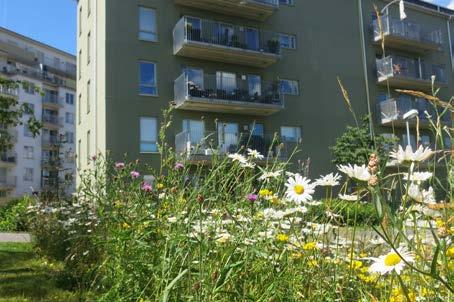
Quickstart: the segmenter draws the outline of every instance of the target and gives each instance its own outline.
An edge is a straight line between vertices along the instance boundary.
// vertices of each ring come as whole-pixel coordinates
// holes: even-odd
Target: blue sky
[[[0,26],[4,27],[11,30],[32,38],[68,52],[74,54],[76,53],[76,33],[77,23],[76,10],[77,0],[0,0]]]
[[[76,54],[76,31],[77,23],[76,12],[77,0],[0,0],[0,26],[4,27],[63,50],[73,54]],[[454,9],[454,0],[424,0],[424,1],[448,7]]]

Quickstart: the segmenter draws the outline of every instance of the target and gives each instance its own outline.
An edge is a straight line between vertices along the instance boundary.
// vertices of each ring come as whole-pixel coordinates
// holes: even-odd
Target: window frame
[[[157,97],[159,96],[158,83],[158,70],[157,63],[153,61],[139,60],[138,63],[139,69],[138,67],[139,85],[139,96],[146,96]],[[141,72],[141,68],[142,64],[152,64],[154,67],[154,86],[145,85],[142,84]],[[142,87],[152,88],[154,87],[156,92],[155,94],[142,93]]]
[[[34,146],[24,145],[24,154],[23,158],[26,159],[34,159]]]
[[[140,116],[139,119],[139,153],[142,154],[159,154],[158,141],[158,119],[157,117],[149,116]],[[142,130],[143,132],[142,125],[142,120],[153,120],[155,123],[155,135],[156,139],[154,142],[152,141],[142,141]],[[156,151],[143,151],[142,148],[142,144],[146,143],[150,144],[149,143],[153,144],[154,143],[156,146]]]
[[[297,50],[297,38],[295,34],[282,33],[278,33],[279,39],[279,44],[281,49],[293,50]],[[289,40],[289,47],[282,46],[281,41],[281,37],[287,37]],[[293,38],[293,47],[291,47],[292,41]]]
[[[302,128],[303,127],[299,126],[284,125],[280,127],[280,137],[282,141],[282,142],[287,143],[299,143],[299,142],[302,138]],[[297,134],[299,134],[299,137],[297,137],[296,141],[294,141],[284,140],[283,132],[281,131],[285,128],[289,128],[298,129]]]
[[[157,10],[156,8],[139,5],[138,8],[138,16],[137,20],[138,24],[137,23],[138,33],[138,40],[146,42],[152,42],[154,43],[159,42],[159,34],[157,18],[158,18]],[[154,13],[154,20],[155,32],[144,30],[141,29],[141,11],[142,9],[146,11],[153,11]],[[149,35],[153,35],[156,37],[153,39],[147,39],[141,36],[141,32]]]
[[[295,96],[299,96],[300,94],[300,84],[298,80],[294,80],[286,78],[280,78],[279,81],[279,89],[280,93],[284,95]],[[297,87],[296,85],[297,90],[296,94],[292,93],[286,93],[282,91],[282,81],[286,81],[296,83]]]

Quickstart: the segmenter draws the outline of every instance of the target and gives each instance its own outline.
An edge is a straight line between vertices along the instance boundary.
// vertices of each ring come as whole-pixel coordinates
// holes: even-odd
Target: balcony
[[[36,53],[31,49],[27,49],[23,47],[21,47],[17,44],[11,41],[0,39],[0,49],[1,49],[3,53],[5,53],[7,58],[12,60],[16,60],[28,64],[36,64]]]
[[[9,138],[9,142],[13,144],[18,142],[18,132],[16,128],[9,128],[1,127],[0,125],[0,137],[5,138],[3,137],[7,137]]]
[[[273,135],[265,135],[263,136],[253,135],[249,132],[245,133],[226,133],[191,130],[189,131],[184,131],[176,135],[175,142],[175,148],[177,157],[183,158],[194,164],[200,163],[203,164],[210,164],[212,160],[213,156],[223,156],[237,152],[244,153],[249,148],[259,151],[265,157],[259,164],[269,161],[280,160],[284,161],[290,158],[290,157],[297,147],[297,143],[287,142],[281,142],[277,136]]]
[[[176,25],[173,32],[174,44],[174,55],[212,61],[243,65],[264,68],[276,63],[280,58],[280,51],[279,38],[277,33],[270,32],[242,26],[233,25],[206,20],[188,17],[183,17]]]
[[[17,88],[5,87],[7,86],[0,85],[0,96],[12,98],[17,98],[19,94],[19,92]]]
[[[51,148],[55,148],[58,143],[58,137],[56,136],[43,135],[42,138],[42,147],[47,149]]]
[[[219,73],[215,75],[204,74],[197,78],[198,84],[190,80],[190,74],[186,71],[174,82],[174,89],[176,108],[180,109],[198,111],[224,113],[244,114],[262,116],[267,116],[282,110],[284,106],[283,98],[279,91],[279,87],[278,83],[266,82],[258,80],[249,80],[238,78],[234,75],[231,77],[226,77]]]
[[[0,191],[9,191],[14,190],[14,189],[16,186],[16,177],[10,177],[7,175],[6,177],[2,178],[0,178]]]
[[[42,61],[42,63],[45,67],[48,70],[54,73],[64,77],[67,77],[75,79],[77,74],[76,69],[76,65],[68,62],[63,62],[59,60],[54,58],[44,57]]]
[[[42,118],[43,126],[44,128],[53,129],[58,129],[62,127],[63,127],[63,118],[61,118],[57,116],[43,114]]]
[[[431,119],[436,125],[437,112],[433,105],[427,101],[422,99],[416,99],[405,96],[400,96],[399,98],[386,100],[377,104],[377,114],[378,122],[381,126],[406,127],[406,122],[403,117],[407,112],[414,109],[418,111],[419,125],[420,129],[427,129],[431,127]],[[450,126],[452,123],[450,113],[445,113],[440,118],[442,124]],[[417,120],[412,118],[409,122],[412,126],[416,126]],[[431,118],[430,119],[427,115],[428,113]]]
[[[17,163],[17,155],[15,152],[7,151],[5,152],[0,153],[0,167],[4,168],[7,167],[14,167]]]
[[[46,93],[42,98],[42,104],[43,108],[45,108],[57,110],[63,107],[64,106],[63,99],[64,98],[59,98],[59,96],[55,94]]]
[[[389,86],[394,88],[413,89],[425,91],[430,91],[432,87],[432,82],[431,77],[435,75],[435,87],[446,86],[445,67],[442,65],[427,65],[423,63],[421,59],[409,58],[394,56],[389,56],[382,59],[377,59],[376,63],[377,65],[377,69],[378,85],[385,86],[389,85]]]
[[[384,37],[386,46],[391,48],[418,53],[423,53],[433,51],[439,51],[442,49],[443,41],[443,37],[440,28],[432,28],[427,25],[422,25],[407,21],[393,18],[389,16],[383,16],[381,19],[382,32],[381,33],[378,20],[374,20],[373,24],[374,30],[374,42],[381,43]]]
[[[264,21],[276,12],[279,8],[279,0],[175,0],[175,3],[186,6],[215,12],[259,21]]]

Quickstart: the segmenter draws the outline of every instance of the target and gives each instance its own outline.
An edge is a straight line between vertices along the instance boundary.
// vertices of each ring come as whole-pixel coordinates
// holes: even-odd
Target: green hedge
[[[27,208],[29,204],[29,197],[23,197],[25,198],[13,200],[8,203],[0,208],[0,231],[16,232],[27,231],[27,220],[26,216]]]
[[[355,225],[355,210],[357,211],[356,216],[356,225],[378,225],[380,221],[373,204],[369,203],[359,203],[340,200],[333,200],[331,201],[323,201],[321,205],[317,206],[309,207],[309,214],[316,218],[317,220],[326,221],[329,219],[325,212],[329,211],[340,216],[337,220],[341,222],[350,226]]]

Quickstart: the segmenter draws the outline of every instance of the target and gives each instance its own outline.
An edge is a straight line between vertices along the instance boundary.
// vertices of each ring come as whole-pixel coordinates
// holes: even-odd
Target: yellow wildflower
[[[122,225],[123,228],[125,229],[129,229],[131,227],[128,223],[124,222]]]
[[[393,289],[390,297],[389,302],[407,302],[407,298],[403,290],[395,288],[396,289]],[[408,293],[409,302],[416,302],[416,297],[415,293],[411,292]]]
[[[317,243],[315,242],[310,242],[303,245],[303,250],[313,250],[317,247]]]
[[[318,263],[317,260],[313,259],[311,259],[312,260],[309,260],[308,265],[311,269],[312,268],[318,267]]]
[[[449,258],[453,259],[454,257],[454,246],[451,246],[451,247],[447,249],[446,256]]]
[[[164,189],[165,186],[163,185],[165,184],[159,183],[156,185],[156,188],[159,190]]]
[[[363,264],[362,262],[357,260],[353,260],[351,263],[351,268],[355,270],[358,270],[362,268]]]
[[[279,242],[285,243],[289,241],[289,236],[285,234],[279,234],[276,236],[276,240]]]
[[[262,197],[268,197],[273,195],[273,192],[267,189],[261,189],[259,192],[259,196]]]

